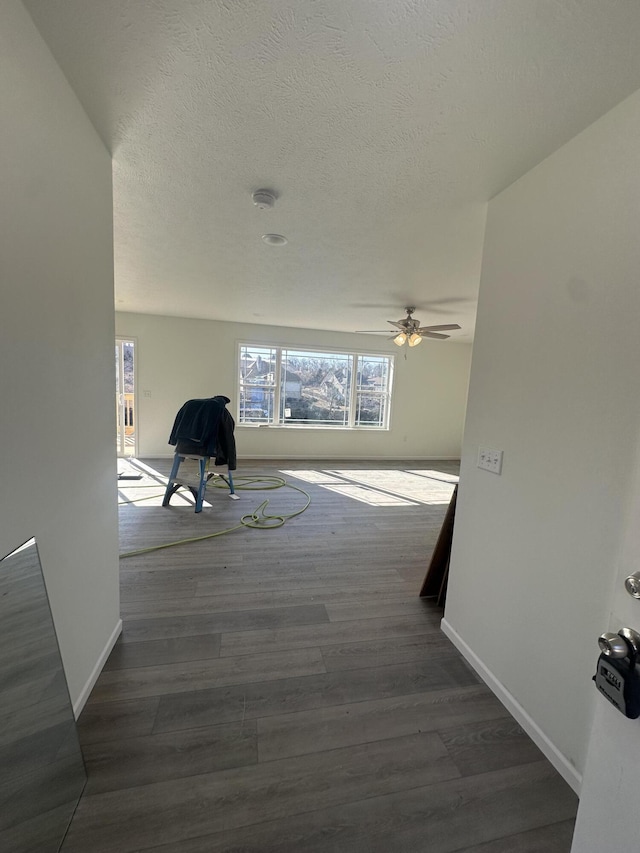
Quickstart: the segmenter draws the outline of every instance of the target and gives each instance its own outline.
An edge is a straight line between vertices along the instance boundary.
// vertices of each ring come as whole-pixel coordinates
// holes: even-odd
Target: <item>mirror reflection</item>
[[[18,853],[58,853],[86,780],[86,774],[67,686],[41,568],[36,541],[32,539],[0,561],[0,850]]]

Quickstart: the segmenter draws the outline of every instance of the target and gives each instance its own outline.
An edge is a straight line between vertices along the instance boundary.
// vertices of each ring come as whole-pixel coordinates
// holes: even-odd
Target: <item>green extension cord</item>
[[[122,559],[176,546],[211,539],[245,527],[257,529],[274,529],[284,525],[288,519],[296,517],[306,511],[311,502],[311,496],[303,489],[286,482],[283,478],[275,477],[241,477],[234,480],[235,491],[246,490],[270,490],[284,487],[292,489],[306,496],[306,502],[302,508],[292,513],[277,515],[270,515],[265,512],[269,499],[264,500],[253,512],[243,515],[237,525],[212,533],[201,536],[184,539],[119,554]],[[161,495],[148,495],[143,498],[121,501],[119,505],[129,504],[164,496],[164,491]],[[228,484],[222,479],[214,479],[207,486],[228,489]],[[137,485],[133,488],[148,488]]]

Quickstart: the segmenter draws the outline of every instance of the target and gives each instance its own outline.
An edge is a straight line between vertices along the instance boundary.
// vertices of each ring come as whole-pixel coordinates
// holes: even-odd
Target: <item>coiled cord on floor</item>
[[[257,529],[274,529],[283,526],[287,520],[302,514],[307,509],[311,502],[311,496],[303,489],[289,483],[281,477],[244,477],[234,478],[234,487],[236,491],[247,490],[270,490],[282,488],[288,488],[298,492],[305,496],[306,501],[303,507],[291,513],[270,515],[266,511],[270,499],[265,499],[253,512],[244,514],[237,525],[212,533],[183,539],[119,554],[121,559],[144,554],[180,545],[202,541],[223,535],[245,527]],[[221,476],[207,483],[208,487],[229,489],[228,482]],[[121,501],[120,505],[140,502],[165,495],[163,491],[162,495],[148,495],[142,498]],[[137,486],[133,488],[149,488],[142,486]]]

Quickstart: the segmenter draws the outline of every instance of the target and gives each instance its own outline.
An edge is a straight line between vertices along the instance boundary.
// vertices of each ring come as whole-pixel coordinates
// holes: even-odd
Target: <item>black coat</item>
[[[235,470],[237,462],[234,432],[235,424],[233,417],[226,408],[229,398],[219,395],[212,398],[188,400],[177,413],[168,443],[176,446],[177,453],[215,457],[215,465],[228,465],[230,470]]]

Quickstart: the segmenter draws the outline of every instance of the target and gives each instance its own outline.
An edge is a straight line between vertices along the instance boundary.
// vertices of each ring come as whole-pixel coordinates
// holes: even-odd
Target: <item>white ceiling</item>
[[[423,324],[458,322],[463,328],[451,340],[472,340],[487,200],[640,86],[640,3],[632,0],[108,0],[25,0],[26,6],[113,156],[117,310],[333,330],[381,329],[410,303]],[[262,212],[252,205],[251,192],[265,186],[279,194],[275,209]],[[280,248],[266,246],[260,238],[265,231],[285,234],[289,244]]]

